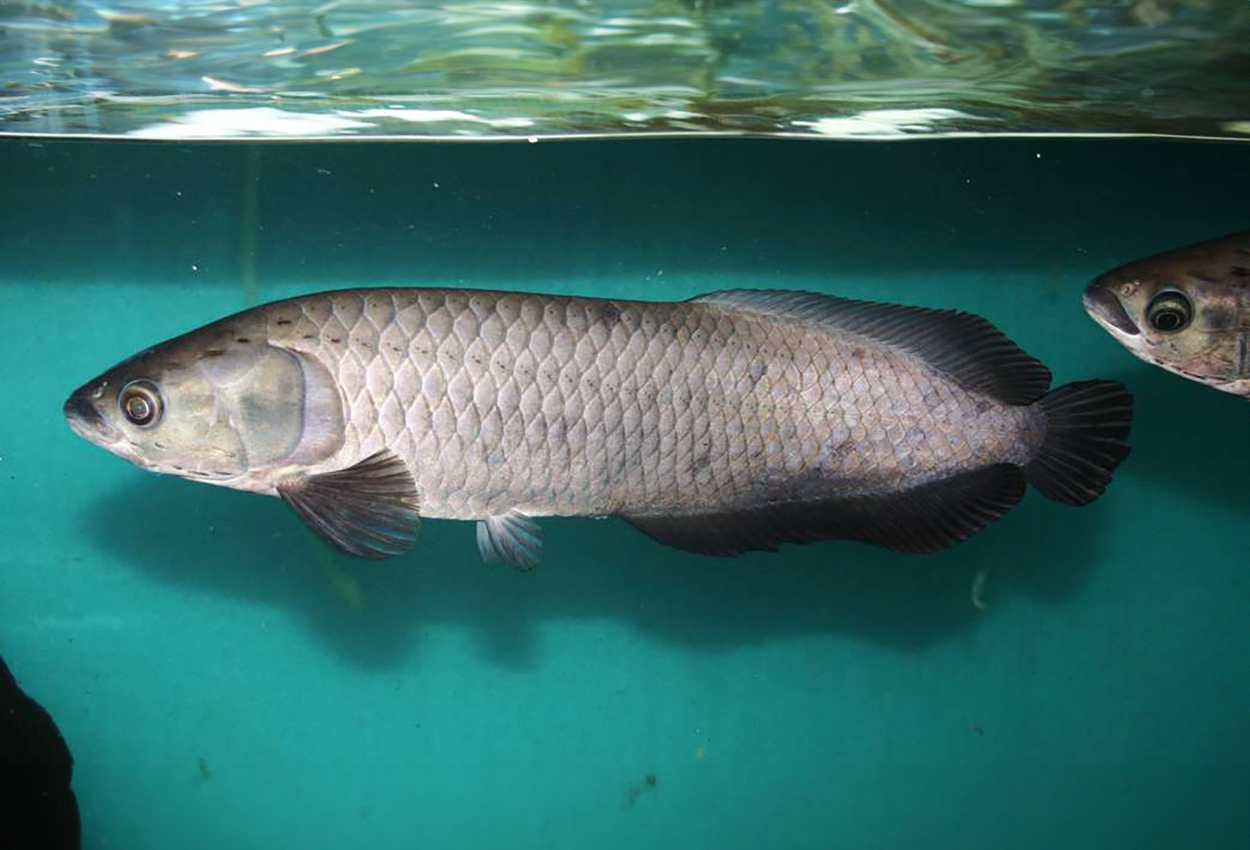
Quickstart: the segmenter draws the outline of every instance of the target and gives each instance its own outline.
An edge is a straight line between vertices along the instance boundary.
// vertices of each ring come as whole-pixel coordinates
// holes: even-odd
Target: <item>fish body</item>
[[[1130,351],[1143,360],[1194,381],[1243,397],[1250,396],[1250,230],[1212,239],[1125,264],[1097,277],[1086,289],[1082,300],[1089,315]]]
[[[1132,400],[1117,383],[1090,382],[1047,393],[1050,373],[981,318],[967,314],[770,290],[729,290],[678,302],[647,302],[470,290],[399,288],[336,291],[275,302],[221,320],[128,359],[70,395],[65,414],[76,433],[147,469],[282,497],[321,535],[344,551],[379,558],[408,548],[419,516],[477,521],[482,556],[530,567],[542,545],[536,517],[619,515],[663,543],[712,555],[829,538],[849,538],[908,551],[930,551],[963,539],[1010,508],[1022,495],[1026,476],[1049,496],[1080,505],[1098,496],[1125,454]]]

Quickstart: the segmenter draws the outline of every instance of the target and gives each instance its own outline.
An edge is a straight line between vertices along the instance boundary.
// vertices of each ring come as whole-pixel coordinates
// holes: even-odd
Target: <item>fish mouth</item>
[[[89,389],[85,387],[74,392],[64,403],[63,412],[69,426],[75,434],[93,443],[107,444],[115,442],[120,438],[119,432],[107,423],[91,399]]]
[[[1128,336],[1136,336],[1140,334],[1140,330],[1127,313],[1118,297],[1111,291],[1096,281],[1085,289],[1082,297],[1084,308],[1091,317],[1107,328]]]

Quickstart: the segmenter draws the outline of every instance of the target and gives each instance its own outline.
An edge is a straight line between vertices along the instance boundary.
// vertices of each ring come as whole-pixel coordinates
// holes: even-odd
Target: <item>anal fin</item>
[[[478,547],[482,560],[487,563],[505,562],[519,569],[528,571],[536,566],[541,556],[543,537],[539,524],[531,518],[517,511],[511,511],[502,515],[489,517],[478,521],[476,529]]]
[[[314,531],[334,547],[360,557],[379,559],[401,554],[414,544],[419,530],[419,502],[414,479],[403,461],[387,449],[342,470],[290,479],[277,485],[278,493]]]
[[[888,495],[858,496],[799,502],[784,502],[707,514],[681,515],[624,516],[632,525],[663,544],[702,554],[728,556],[748,551],[776,551],[781,543],[809,543],[830,539],[854,540],[903,552],[924,553],[940,550],[967,538],[1003,515],[1018,503],[1026,487],[1023,472],[1012,464],[997,464]]]

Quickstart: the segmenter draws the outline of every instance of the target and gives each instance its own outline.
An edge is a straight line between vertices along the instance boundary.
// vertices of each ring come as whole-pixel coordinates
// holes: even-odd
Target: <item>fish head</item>
[[[63,406],[69,427],[79,436],[147,470],[249,489],[257,470],[272,467],[299,447],[304,430],[305,378],[298,355],[268,343],[263,320],[245,313],[220,321],[138,353],[73,391]]]
[[[1250,390],[1250,234],[1234,234],[1121,266],[1096,278],[1084,291],[1083,303],[1091,318],[1140,359],[1197,382],[1245,396]]]

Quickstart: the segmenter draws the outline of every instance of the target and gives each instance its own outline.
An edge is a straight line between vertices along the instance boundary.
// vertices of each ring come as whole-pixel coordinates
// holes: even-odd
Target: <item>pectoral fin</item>
[[[278,493],[314,531],[334,547],[355,556],[378,559],[395,556],[409,549],[417,539],[420,517],[415,482],[405,463],[389,451],[381,451],[346,469],[290,479],[277,485]]]
[[[541,529],[536,521],[516,511],[477,521],[477,542],[481,558],[487,563],[506,562],[519,569],[532,570],[540,559],[543,541]]]

